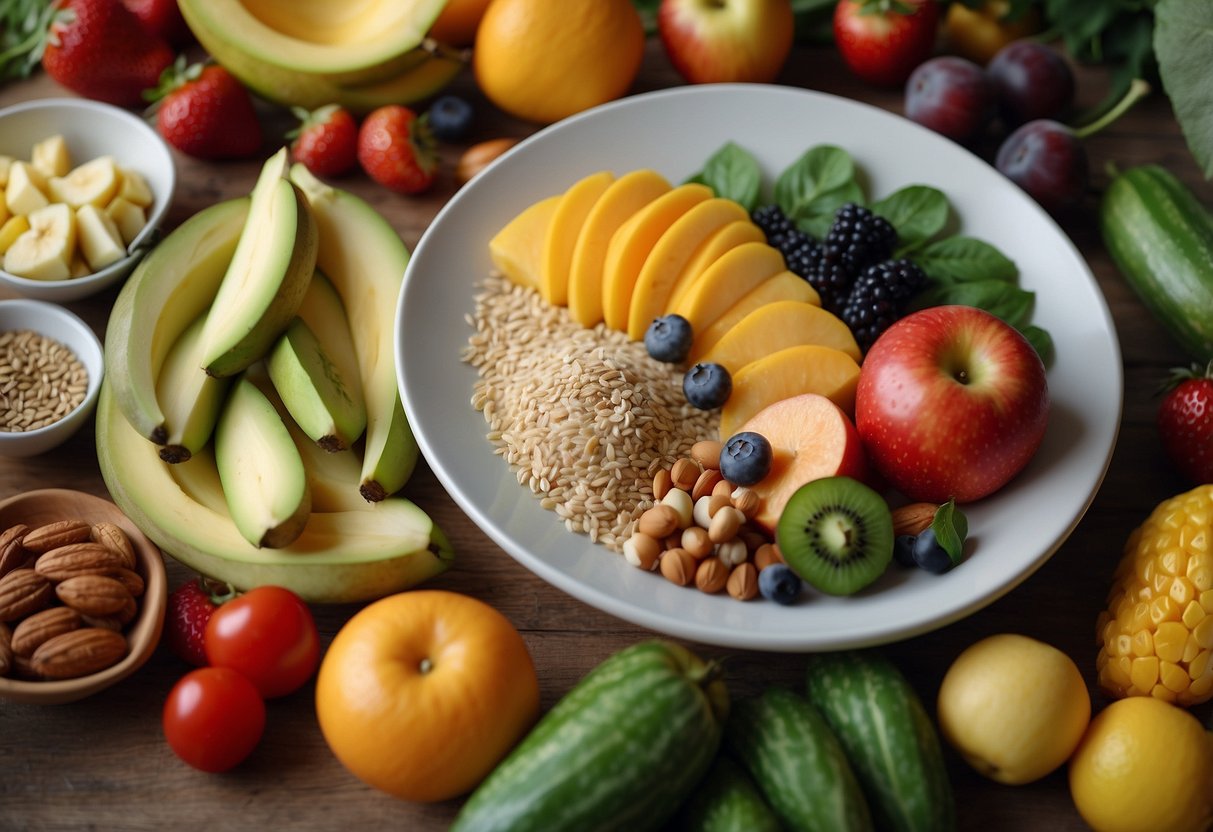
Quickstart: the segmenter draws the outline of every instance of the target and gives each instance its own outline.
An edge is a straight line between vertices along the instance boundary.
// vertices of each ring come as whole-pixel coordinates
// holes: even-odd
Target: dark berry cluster
[[[853,203],[847,203],[840,207],[823,242],[823,258],[841,263],[846,270],[857,278],[870,265],[888,259],[891,255],[898,241],[896,231],[887,220],[864,207]]]
[[[860,347],[865,351],[873,344],[879,335],[900,317],[907,303],[926,283],[926,275],[915,263],[904,259],[888,260],[870,265],[856,280],[839,315],[848,326]]]

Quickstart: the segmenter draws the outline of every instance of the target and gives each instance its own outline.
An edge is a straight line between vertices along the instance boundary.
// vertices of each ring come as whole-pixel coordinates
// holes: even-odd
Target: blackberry
[[[884,261],[868,267],[856,281],[839,315],[851,330],[859,345],[865,351],[870,348],[880,334],[899,318],[906,304],[926,283],[926,276],[917,265],[906,259]]]
[[[778,204],[773,203],[758,207],[751,214],[751,219],[763,232],[769,243],[772,238],[781,237],[794,230],[794,226]]]
[[[838,315],[846,304],[854,284],[854,275],[836,258],[830,257],[821,247],[816,262],[811,265],[807,273],[802,275],[806,280],[819,294],[823,308]]]
[[[779,248],[784,257],[785,263],[789,270],[807,280],[817,267],[822,255],[822,247],[819,242],[804,232],[796,231],[793,238],[785,240],[785,244]]]
[[[868,209],[854,203],[847,203],[838,209],[832,225],[823,242],[823,248],[827,258],[836,259],[853,275],[857,276],[868,266],[889,258],[898,241],[896,231],[887,220],[873,213]]]

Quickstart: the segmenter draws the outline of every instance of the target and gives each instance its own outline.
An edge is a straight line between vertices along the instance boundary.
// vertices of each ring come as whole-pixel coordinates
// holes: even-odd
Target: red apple
[[[777,77],[791,49],[794,32],[794,20],[790,0],[662,0],[656,16],[659,32],[671,64],[690,83],[736,82],[771,82]]]
[[[1045,431],[1049,408],[1045,369],[1037,353],[1020,333],[990,313],[969,306],[939,306],[908,314],[882,334],[865,357],[856,395],[856,425],[870,462],[892,486],[911,499],[939,503],[955,498],[957,502],[972,502],[997,491],[1019,472],[1037,451]]]

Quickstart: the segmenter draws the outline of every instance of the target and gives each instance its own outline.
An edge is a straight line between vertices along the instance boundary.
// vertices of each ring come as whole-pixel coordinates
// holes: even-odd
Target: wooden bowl
[[[161,636],[167,603],[167,579],[162,553],[112,502],[86,493],[63,489],[43,489],[14,496],[0,502],[0,531],[20,522],[32,528],[59,520],[79,519],[94,523],[107,521],[120,527],[127,535],[136,553],[137,571],[145,581],[144,595],[139,599],[139,613],[125,630],[129,646],[127,655],[115,665],[91,675],[65,680],[41,681],[0,677],[0,697],[20,702],[42,704],[57,704],[79,700],[118,682],[139,669],[151,656]]]

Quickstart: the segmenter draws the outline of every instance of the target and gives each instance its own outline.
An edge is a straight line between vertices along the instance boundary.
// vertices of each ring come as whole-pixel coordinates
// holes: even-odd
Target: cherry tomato
[[[320,649],[318,632],[310,609],[296,594],[282,587],[261,585],[218,607],[208,622],[205,637],[205,651],[209,665],[230,668],[246,676],[267,699],[284,696],[295,691],[314,675],[319,663]]]
[[[192,671],[180,679],[170,692],[162,714],[163,729],[169,745],[179,758],[194,768],[211,773],[226,771],[244,760],[259,743],[265,724],[265,704],[253,683],[233,669],[214,667],[206,667]]]

